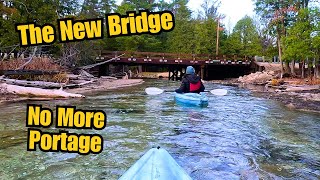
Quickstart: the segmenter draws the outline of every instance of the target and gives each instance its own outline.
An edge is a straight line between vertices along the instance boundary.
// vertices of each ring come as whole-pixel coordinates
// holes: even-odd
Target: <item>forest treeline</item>
[[[320,20],[319,1],[315,0],[254,0],[256,16],[252,17],[246,16],[237,22],[232,30],[227,29],[228,25],[220,22],[224,15],[218,13],[220,0],[202,0],[201,8],[195,13],[187,6],[189,0],[135,0],[129,1],[123,0],[118,6],[115,0],[84,0],[80,1],[70,0],[2,0],[0,4],[0,48],[1,52],[14,51],[23,51],[27,49],[19,47],[19,37],[14,25],[16,23],[34,22],[40,25],[47,23],[56,25],[57,19],[66,18],[85,19],[89,18],[104,17],[108,13],[114,12],[124,14],[128,11],[137,11],[145,8],[151,11],[158,11],[167,10],[172,11],[175,16],[175,27],[173,31],[162,33],[158,35],[139,35],[111,38],[105,37],[99,40],[65,43],[58,43],[48,46],[39,46],[36,50],[52,54],[59,58],[62,65],[77,65],[89,63],[94,54],[94,49],[100,49],[114,51],[139,51],[208,54],[216,54],[257,56],[263,56],[267,59],[271,59],[276,56],[284,65],[284,72],[295,73],[289,64],[293,62],[301,62],[313,67],[319,62],[320,50]],[[219,38],[219,48],[217,48],[217,34]],[[218,28],[218,19],[220,23]]]

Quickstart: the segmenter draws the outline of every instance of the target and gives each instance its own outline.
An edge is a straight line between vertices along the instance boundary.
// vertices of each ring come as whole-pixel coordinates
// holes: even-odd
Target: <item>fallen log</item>
[[[102,76],[99,78],[103,79],[106,79],[117,80],[118,78],[110,76]]]
[[[2,74],[6,76],[11,75],[55,75],[60,73],[60,71],[50,71],[34,70],[0,70],[0,74]]]
[[[112,61],[117,59],[118,58],[119,58],[124,55],[126,54],[124,53],[120,55],[108,60],[94,64],[89,65],[80,67],[78,68],[83,69],[90,69],[96,66],[98,66],[104,64],[105,64]]]
[[[320,86],[318,85],[304,85],[300,86],[288,86],[286,90],[292,92],[297,92],[301,91],[299,92],[306,91],[319,90],[320,88]]]
[[[91,74],[82,69],[80,69],[80,74],[82,77],[93,78],[95,77]]]
[[[80,76],[80,75],[71,74],[67,74],[67,78],[70,80],[78,80]]]
[[[45,89],[30,87],[24,87],[15,85],[5,84],[7,83],[3,83],[1,84],[0,85],[0,89],[2,89],[6,92],[8,93],[20,95],[25,96],[43,97],[58,98],[62,98],[73,97],[80,98],[85,97],[84,95],[71,93],[66,92],[62,90],[62,88],[57,90],[55,89],[51,90],[49,89]]]
[[[91,81],[87,81],[75,84],[69,84],[65,86],[69,88],[74,88],[81,87],[81,86],[95,82],[97,80],[89,80]]]
[[[0,81],[2,81],[8,84],[16,85],[21,86],[33,87],[50,88],[59,88],[64,87],[67,85],[64,83],[56,83],[52,82],[38,81],[30,81],[22,80],[12,79],[0,77]]]

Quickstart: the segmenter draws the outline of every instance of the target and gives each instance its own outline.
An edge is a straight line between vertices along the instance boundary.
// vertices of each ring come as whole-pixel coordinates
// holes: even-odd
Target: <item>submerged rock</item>
[[[285,106],[288,107],[289,109],[293,109],[297,108],[293,105],[295,104],[290,103]]]

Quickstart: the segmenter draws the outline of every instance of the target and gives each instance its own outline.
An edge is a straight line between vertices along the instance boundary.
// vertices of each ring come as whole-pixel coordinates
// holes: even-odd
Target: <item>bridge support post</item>
[[[99,77],[109,75],[109,65],[107,64],[102,64],[104,65],[100,65],[99,68],[99,73],[98,71],[99,74],[98,75]]]
[[[204,66],[206,67],[205,70],[205,79],[206,81],[209,75],[209,70],[208,66]]]
[[[141,73],[142,71],[142,65],[139,65],[138,68],[138,73]]]
[[[178,67],[177,71],[177,75],[180,75],[177,77],[178,78],[176,79],[181,81],[183,77],[184,73],[183,72],[183,68],[182,67]]]
[[[174,81],[182,80],[183,74],[184,76],[182,69],[182,67],[169,67],[169,78],[167,79]]]
[[[201,75],[201,79],[204,79],[204,66],[201,66],[200,75]]]
[[[174,68],[169,66],[169,76],[168,80],[176,81],[175,80],[175,69]]]

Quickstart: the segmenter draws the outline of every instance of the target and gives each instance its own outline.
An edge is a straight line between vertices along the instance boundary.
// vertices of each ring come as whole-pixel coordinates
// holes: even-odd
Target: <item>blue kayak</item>
[[[203,93],[198,94],[196,93],[185,93],[181,94],[177,93],[174,93],[175,97],[175,100],[178,102],[189,105],[203,106],[208,105],[208,97]]]
[[[146,153],[133,165],[118,179],[121,180],[191,180],[191,177],[183,170],[166,150],[161,148],[152,148]]]

